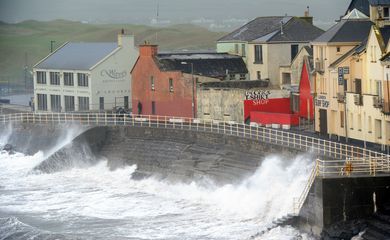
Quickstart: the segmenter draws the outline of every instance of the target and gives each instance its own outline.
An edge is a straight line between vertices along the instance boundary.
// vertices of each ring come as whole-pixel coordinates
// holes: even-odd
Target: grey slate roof
[[[380,60],[384,62],[390,62],[390,52],[386,54],[385,54]]]
[[[386,46],[390,38],[390,26],[384,26],[384,27],[379,29],[383,38],[385,46]]]
[[[390,5],[390,0],[368,0],[369,4],[373,6],[384,5]]]
[[[161,71],[181,71],[190,74],[191,72],[191,64],[193,64],[193,71],[195,75],[199,75],[217,78],[222,78],[226,76],[226,70],[230,74],[244,74],[249,73],[244,62],[240,56],[230,55],[226,53],[171,53],[173,54],[166,53],[156,55],[156,61]]]
[[[88,70],[112,52],[118,47],[117,42],[111,43],[68,43],[56,51],[41,62],[36,65],[35,68],[44,69],[74,70]]]
[[[313,41],[314,42],[326,43],[327,42],[362,42],[368,36],[370,29],[373,24],[369,19],[351,19],[347,20],[343,19],[320,36]]]
[[[368,0],[352,0],[345,14],[345,15],[347,14],[354,9],[356,9],[363,13],[367,16],[370,16],[369,5],[369,4]]]
[[[245,25],[223,37],[218,40],[218,42],[229,41],[242,41],[249,42],[253,41],[258,42],[291,42],[310,41],[314,39],[320,35],[323,31],[304,20],[297,17],[285,16],[286,17],[277,16],[272,17],[259,17],[253,20]],[[283,35],[281,32],[281,27],[283,24]]]

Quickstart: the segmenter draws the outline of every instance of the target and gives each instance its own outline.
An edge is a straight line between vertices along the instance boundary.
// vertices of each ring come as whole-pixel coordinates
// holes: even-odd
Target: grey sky
[[[202,18],[219,20],[235,18],[240,19],[251,19],[259,16],[282,15],[286,14],[291,15],[302,15],[307,6],[310,6],[310,13],[314,16],[317,23],[329,23],[343,15],[351,0],[242,0],[0,0],[0,20],[7,22],[18,22],[31,19],[44,21],[56,19],[64,19],[82,21],[107,23],[112,22],[119,23],[140,23],[149,21],[156,16],[157,1],[159,2],[159,18],[172,20],[176,23],[180,22],[183,23],[195,19]]]

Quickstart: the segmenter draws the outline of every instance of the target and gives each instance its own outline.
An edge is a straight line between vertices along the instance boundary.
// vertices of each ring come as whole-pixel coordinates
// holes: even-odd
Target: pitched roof
[[[337,65],[341,63],[350,56],[352,55],[359,54],[365,50],[366,48],[367,43],[367,39],[365,39],[361,44],[356,46],[347,52],[335,61],[332,63],[331,63],[329,67],[332,68],[336,67]]]
[[[379,60],[385,62],[390,62],[390,52],[387,53]]]
[[[369,4],[368,0],[352,0],[346,12],[346,14],[347,14],[353,10],[353,9],[357,9],[358,10],[367,16],[370,16]]]
[[[312,42],[318,42],[322,43],[331,42],[362,42],[368,36],[370,29],[373,24],[369,19],[342,19],[335,25]]]
[[[217,78],[225,77],[227,73],[230,74],[244,74],[249,73],[244,62],[240,56],[230,55],[226,53],[163,53],[156,56],[156,61],[161,71],[181,71],[185,73],[191,74],[191,63],[193,66],[193,71],[194,75],[199,75]]]
[[[369,4],[373,6],[377,6],[379,5],[383,6],[384,5],[390,5],[390,0],[368,0]]]
[[[383,41],[383,47],[382,45],[383,49],[381,50],[385,51],[385,50],[390,38],[390,26],[385,26],[379,29],[379,30],[381,34]]]
[[[320,35],[323,31],[304,20],[297,17],[285,16],[286,17],[278,16],[271,17],[259,17],[255,19],[236,30],[223,37],[218,40],[219,42],[224,41],[244,41],[249,42],[254,41],[259,42],[263,42],[296,41],[310,41]],[[283,35],[281,32],[281,28],[283,28]]]
[[[356,9],[354,9],[344,16],[342,19],[368,19],[369,17],[360,11],[355,8]]]
[[[35,66],[35,68],[46,69],[71,70],[88,70],[116,49],[118,46],[116,42],[110,43],[68,43],[63,46],[50,55]]]
[[[283,25],[283,30],[279,27],[278,31],[267,40],[264,42],[307,42],[311,41],[319,36],[325,32],[323,30],[316,27],[304,20],[296,17],[293,17],[292,19]]]

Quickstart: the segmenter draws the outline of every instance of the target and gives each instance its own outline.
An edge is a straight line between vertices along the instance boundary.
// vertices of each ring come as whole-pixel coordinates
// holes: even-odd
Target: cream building
[[[363,41],[358,45],[352,48],[329,65],[325,65],[323,73],[317,71],[317,86],[316,91],[318,92],[316,100],[316,130],[325,134],[342,138],[358,140],[365,144],[370,143],[381,145],[383,150],[390,145],[390,133],[389,100],[390,91],[387,78],[389,72],[386,54],[389,50],[388,42],[390,37],[390,26],[380,28],[376,25],[372,25],[366,35],[361,32]]]
[[[280,17],[261,17],[257,18],[229,34],[223,37],[217,41],[217,52],[226,52],[242,56],[248,68],[250,80],[269,80],[272,87],[278,87],[282,84],[289,84],[290,79],[285,79],[283,83],[279,77],[279,70],[280,66],[290,65],[292,61],[303,46],[309,46],[310,42],[323,33],[323,31],[312,24],[312,17],[308,17],[308,12],[305,17],[292,17],[288,16]]]
[[[336,134],[345,137],[344,123],[345,119],[345,106],[343,102],[345,94],[338,94],[344,92],[344,85],[352,83],[344,82],[344,78],[340,79],[334,79],[334,75],[338,71],[329,66],[334,63],[354,48],[361,44],[367,37],[371,27],[373,24],[368,17],[356,10],[354,10],[347,15],[336,24],[323,34],[312,42],[313,48],[314,67],[316,72],[314,85],[315,97],[315,130],[323,135],[331,135]],[[345,68],[345,73],[343,69],[343,75],[348,76],[348,68]]]
[[[122,107],[131,109],[131,79],[130,72],[138,56],[138,51],[134,46],[134,37],[130,35],[125,35],[122,29],[122,33],[118,35],[118,42],[100,43],[96,43],[92,42],[88,43],[66,43],[55,51],[40,61],[33,67],[34,83],[34,99],[35,111],[67,112],[80,111],[99,111],[112,110],[116,107]]]

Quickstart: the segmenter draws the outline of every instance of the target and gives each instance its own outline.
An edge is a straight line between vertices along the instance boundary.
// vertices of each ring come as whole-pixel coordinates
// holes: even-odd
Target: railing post
[[[105,126],[107,126],[107,112],[105,112]]]

